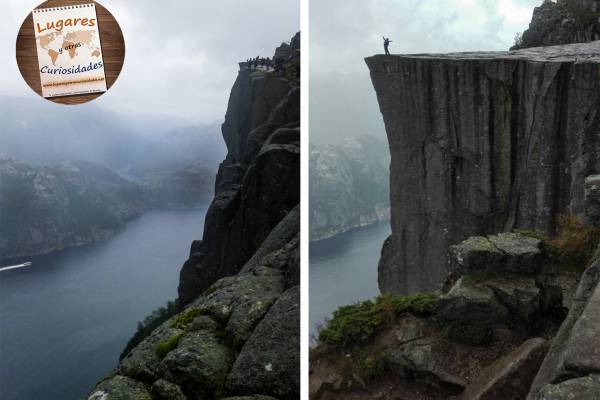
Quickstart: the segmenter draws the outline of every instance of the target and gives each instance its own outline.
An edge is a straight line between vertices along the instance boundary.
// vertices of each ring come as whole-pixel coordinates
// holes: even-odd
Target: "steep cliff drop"
[[[392,233],[383,246],[379,269],[380,291],[402,294],[438,288],[448,269],[447,248],[469,236],[523,228],[552,232],[555,227],[557,216],[562,213],[582,213],[585,178],[600,171],[600,41],[595,42],[503,52],[374,56],[366,59],[384,120],[391,151],[391,219]]]
[[[229,153],[221,165],[216,182],[216,195],[207,214],[203,239],[192,244],[189,258],[181,270],[178,305],[186,307],[164,322],[125,354],[117,368],[91,392],[88,400],[153,399],[175,400],[200,399],[294,400],[300,397],[299,251],[300,103],[300,33],[277,49],[275,59],[283,60],[276,71],[242,65],[231,94],[225,122],[222,129]]]
[[[298,34],[290,43],[277,49],[275,57],[292,57],[285,76],[242,67],[232,90],[222,131],[228,150],[227,157],[220,167],[216,183],[216,194],[206,218],[203,239],[192,246],[192,255],[182,268],[179,290],[180,300],[186,303],[195,298],[219,278],[236,274],[256,251],[272,229],[299,203],[299,155],[300,87],[292,69],[300,64],[298,58],[300,39]]]

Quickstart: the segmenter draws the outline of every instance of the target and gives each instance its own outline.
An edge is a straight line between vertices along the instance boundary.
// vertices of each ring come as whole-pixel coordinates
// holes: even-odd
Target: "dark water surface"
[[[99,379],[106,375],[117,363],[119,354],[136,329],[136,324],[155,309],[176,297],[180,268],[187,257],[191,241],[202,237],[205,210],[187,210],[183,211],[151,211],[129,224],[127,230],[111,240],[98,244],[70,250],[51,256],[32,258],[33,266],[22,269],[0,272],[0,400],[73,400],[83,398]]]
[[[377,282],[377,265],[384,240],[391,232],[389,222],[385,222],[354,230],[328,239],[310,243],[310,330],[311,334],[315,333],[315,328],[331,315],[334,310],[341,306],[372,298],[379,294]]]

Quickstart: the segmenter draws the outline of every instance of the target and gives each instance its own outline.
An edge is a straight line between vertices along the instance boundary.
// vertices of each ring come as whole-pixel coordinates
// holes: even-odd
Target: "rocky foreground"
[[[192,243],[189,258],[181,269],[178,308],[172,315],[147,318],[144,328],[131,341],[116,369],[90,393],[88,400],[190,400],[207,399],[250,400],[297,400],[300,395],[300,276],[299,244],[300,116],[299,60],[300,38],[299,32],[289,44],[281,44],[275,55],[286,60],[284,70],[280,72],[242,68],[234,85],[222,131],[229,152],[217,175],[215,197],[207,213],[203,239]]]
[[[452,267],[443,288],[437,292],[401,297],[386,294],[373,301],[340,308],[319,336],[319,346],[311,353],[311,399],[458,399],[462,400],[503,399],[555,400],[562,399],[597,399],[600,395],[600,348],[597,343],[600,332],[600,229],[583,224],[574,217],[563,217],[561,231],[557,237],[549,240],[538,233],[525,231],[470,238],[451,248]]]

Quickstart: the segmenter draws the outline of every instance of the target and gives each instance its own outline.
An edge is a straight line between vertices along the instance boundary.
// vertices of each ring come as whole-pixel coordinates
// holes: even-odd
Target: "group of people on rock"
[[[241,63],[243,68],[252,69],[265,68],[268,72],[272,69],[276,72],[283,72],[285,69],[285,65],[284,60],[280,58],[276,58],[272,59],[268,57],[266,58],[258,56],[255,58],[248,58],[245,62]]]

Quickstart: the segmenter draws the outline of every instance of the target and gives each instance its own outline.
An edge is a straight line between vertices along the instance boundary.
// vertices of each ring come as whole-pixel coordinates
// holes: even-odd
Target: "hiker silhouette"
[[[389,45],[392,41],[384,36],[383,35],[384,46],[385,54],[387,55],[391,54],[389,52]]]

